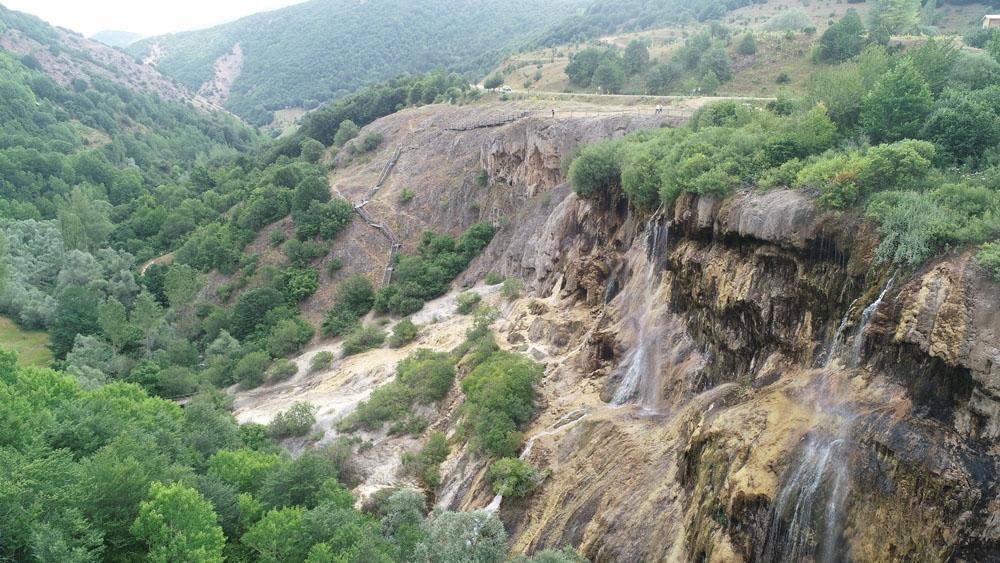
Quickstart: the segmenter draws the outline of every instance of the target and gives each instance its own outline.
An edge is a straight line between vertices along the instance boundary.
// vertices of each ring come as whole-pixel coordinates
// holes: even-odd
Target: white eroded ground
[[[410,318],[419,326],[418,340],[402,348],[392,349],[387,346],[346,358],[341,358],[341,339],[325,341],[293,359],[300,371],[287,381],[250,390],[235,390],[234,413],[240,423],[252,422],[265,424],[297,402],[308,402],[317,408],[314,430],[324,432],[319,445],[330,443],[338,437],[336,423],[350,413],[378,387],[392,380],[397,363],[418,348],[427,348],[439,351],[451,351],[464,340],[466,331],[472,324],[472,316],[456,314],[456,298],[464,290],[455,290],[445,296],[427,303],[423,309]],[[357,455],[355,460],[365,479],[356,491],[361,498],[381,488],[406,484],[410,481],[400,474],[400,454],[417,449],[419,441],[408,437],[387,437],[384,431],[379,433],[359,433],[363,438],[373,440],[374,446]],[[311,358],[323,351],[333,352],[335,359],[330,369],[309,373]],[[500,286],[480,286],[469,289],[482,295],[487,302],[497,301]],[[387,324],[384,328],[391,332],[391,325]]]

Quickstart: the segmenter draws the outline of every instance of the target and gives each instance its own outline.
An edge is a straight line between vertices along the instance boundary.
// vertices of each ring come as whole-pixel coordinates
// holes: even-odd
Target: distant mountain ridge
[[[314,0],[274,11],[262,13],[208,29],[148,38],[131,45],[127,51],[140,58],[150,60],[157,68],[196,91],[215,80],[219,60],[240,45],[242,56],[239,75],[232,78],[225,104],[231,111],[256,124],[268,123],[274,110],[290,107],[312,107],[343,96],[365,86],[406,73],[420,73],[438,67],[473,74],[487,72],[507,51],[538,38],[545,29],[582,11],[592,0],[431,0]]]
[[[90,38],[110,46],[114,47],[125,48],[145,37],[141,34],[132,32],[116,30],[105,30],[93,34]]]

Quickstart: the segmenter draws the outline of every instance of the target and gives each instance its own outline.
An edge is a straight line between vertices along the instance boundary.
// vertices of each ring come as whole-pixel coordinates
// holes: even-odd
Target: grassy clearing
[[[49,347],[49,335],[43,331],[30,331],[22,329],[13,321],[5,317],[0,317],[0,347],[15,350],[18,354],[21,365],[38,366],[48,366],[54,360]]]

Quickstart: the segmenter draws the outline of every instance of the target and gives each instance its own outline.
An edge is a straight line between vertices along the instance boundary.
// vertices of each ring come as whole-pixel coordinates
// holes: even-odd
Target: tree
[[[875,143],[889,142],[917,136],[933,104],[929,87],[911,61],[904,59],[888,72],[869,94],[863,99],[860,116],[861,126]]]
[[[919,23],[920,0],[874,0],[869,15],[869,27],[873,37],[881,43],[885,44],[891,36],[913,31]]]
[[[703,58],[703,65],[706,70],[714,74],[717,79],[721,82],[726,82],[732,79],[733,74],[729,57],[725,50],[719,46],[708,51]]]
[[[681,72],[674,64],[658,64],[650,71],[646,77],[646,82],[648,93],[653,94],[663,94],[670,86],[674,82],[680,77]]]
[[[591,86],[593,76],[604,58],[605,50],[591,47],[578,52],[571,56],[570,61],[565,70],[571,84],[581,87],[587,87]]]
[[[865,44],[864,27],[860,17],[855,10],[851,9],[838,22],[830,26],[821,36],[818,53],[818,57],[821,61],[831,63],[839,63],[855,56],[860,53]]]
[[[495,493],[509,498],[521,498],[530,494],[538,484],[540,477],[539,472],[529,464],[518,458],[503,458],[490,465],[485,478]]]
[[[499,74],[493,74],[486,78],[483,83],[483,87],[488,90],[494,90],[498,88],[503,85],[504,81],[503,76]]]
[[[60,226],[67,249],[73,249],[91,251],[101,248],[115,227],[109,219],[112,207],[108,202],[101,199],[96,195],[95,190],[84,191],[80,186],[72,190],[69,195],[64,198],[59,211]]]
[[[939,40],[931,37],[922,45],[908,54],[917,70],[927,82],[933,95],[938,96],[950,82],[952,69],[958,59],[960,51],[957,45],[950,39]]]
[[[616,94],[620,92],[624,85],[625,81],[625,72],[621,64],[618,59],[608,57],[597,68],[594,72],[592,79],[592,85],[600,88],[602,92],[610,94]]]
[[[741,40],[736,49],[737,53],[743,55],[752,55],[757,53],[757,43],[753,33],[747,33]]]
[[[58,300],[50,332],[52,350],[57,359],[63,359],[72,348],[77,335],[91,335],[97,333],[100,328],[97,320],[98,298],[95,293],[87,289],[79,287],[70,287],[64,291]]]
[[[278,563],[292,561],[304,561],[308,554],[310,546],[310,537],[303,523],[303,518],[306,513],[305,509],[301,507],[291,507],[272,510],[266,514],[242,536],[242,543],[252,549],[258,556],[260,561],[271,563]]]
[[[483,511],[461,513],[451,512],[437,512],[426,520],[424,526],[426,537],[415,549],[415,561],[422,563],[502,563],[506,557],[506,533],[501,523],[495,514]]]
[[[650,54],[646,42],[638,39],[634,39],[628,45],[625,50],[623,58],[624,66],[627,73],[632,75],[642,73],[648,65],[650,60]]]
[[[313,163],[317,163],[322,157],[325,151],[324,145],[320,142],[311,138],[305,138],[300,145],[301,156],[306,162]]]
[[[130,531],[149,546],[148,558],[155,562],[192,561],[221,562],[225,538],[211,504],[198,492],[181,484],[165,485],[161,483],[152,483],[149,498],[141,503],[138,516]]]
[[[612,190],[620,185],[621,170],[615,145],[608,143],[586,146],[571,164],[568,175],[570,183],[576,193],[584,198],[603,199],[607,197]]]
[[[341,147],[358,135],[360,131],[360,127],[351,120],[347,119],[340,123],[340,124],[333,139],[335,145]]]
[[[200,278],[193,268],[185,264],[172,264],[164,277],[164,290],[170,304],[173,308],[180,308],[190,306],[200,289]]]

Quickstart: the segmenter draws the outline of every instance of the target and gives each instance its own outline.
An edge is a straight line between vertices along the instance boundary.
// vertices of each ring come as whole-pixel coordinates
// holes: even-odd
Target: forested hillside
[[[243,55],[241,70],[233,83],[227,107],[255,124],[269,123],[273,110],[289,107],[315,108],[319,103],[341,97],[362,87],[406,73],[421,73],[437,67],[459,72],[483,73],[496,63],[501,54],[569,15],[585,4],[583,0],[531,1],[376,0],[368,2],[349,0],[314,0],[307,3],[249,17],[211,29],[147,39],[130,47],[130,51],[145,58],[158,46],[157,67],[194,90],[213,77],[215,61],[239,44]]]

